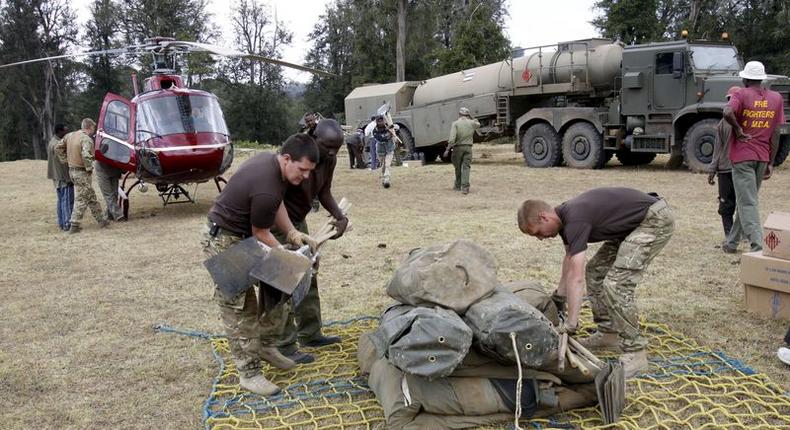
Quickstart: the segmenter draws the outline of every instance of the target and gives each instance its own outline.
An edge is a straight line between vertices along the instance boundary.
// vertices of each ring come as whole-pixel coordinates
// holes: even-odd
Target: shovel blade
[[[287,294],[291,295],[299,284],[307,271],[311,269],[312,263],[308,257],[301,253],[290,251],[280,248],[273,248],[268,253],[250,272],[250,276],[274,288]]]

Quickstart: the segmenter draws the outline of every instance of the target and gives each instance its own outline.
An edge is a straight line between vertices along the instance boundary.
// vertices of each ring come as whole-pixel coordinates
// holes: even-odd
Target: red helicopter
[[[110,50],[87,52],[35,59],[0,66],[0,68],[61,58],[97,55],[150,53],[153,57],[153,75],[145,80],[142,92],[138,88],[136,74],[131,74],[134,96],[131,100],[109,92],[105,97],[100,110],[94,144],[95,160],[126,171],[118,193],[124,216],[128,218],[129,194],[137,187],[142,193],[147,190],[146,184],[154,184],[164,204],[195,202],[194,198],[182,185],[190,183],[202,183],[213,179],[218,189],[225,179],[220,175],[229,168],[233,160],[234,152],[229,133],[217,97],[209,92],[186,88],[180,75],[175,72],[176,55],[194,52],[203,52],[235,58],[254,59],[313,73],[334,76],[327,72],[262,56],[248,54],[213,45],[175,40],[171,38],[158,37],[145,40],[145,44]],[[135,180],[127,186],[129,179]]]

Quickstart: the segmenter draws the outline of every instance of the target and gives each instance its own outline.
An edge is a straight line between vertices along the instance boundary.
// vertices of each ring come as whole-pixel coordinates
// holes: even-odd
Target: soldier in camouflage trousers
[[[271,362],[277,367],[292,367],[292,365],[275,357],[270,357],[269,351],[277,342],[282,332],[291,308],[287,295],[270,311],[262,313],[260,321],[257,316],[257,296],[252,285],[246,292],[233,299],[227,300],[216,287],[213,295],[214,301],[218,304],[222,321],[225,328],[228,341],[237,369],[242,377],[252,378],[259,374],[261,369],[260,359],[263,358]],[[201,243],[205,257],[209,258],[223,252],[244,238],[221,230],[214,237],[210,233],[210,226],[207,225],[203,233],[203,238]]]
[[[95,122],[89,118],[82,119],[81,130],[67,134],[56,148],[59,158],[66,161],[69,167],[69,174],[75,188],[75,200],[68,234],[78,233],[81,229],[81,221],[87,208],[91,210],[93,216],[101,227],[105,227],[109,224],[103,213],[92,185],[92,174],[94,158],[93,142],[90,137],[95,130],[96,126]]]
[[[542,240],[560,235],[566,250],[558,288],[554,295],[558,299],[567,299],[567,316],[559,327],[560,331],[572,333],[577,329],[585,286],[591,298],[594,319],[599,331],[579,342],[588,347],[621,350],[623,354],[620,359],[626,377],[634,376],[648,367],[646,339],[641,336],[635,297],[635,290],[649,264],[668,242],[674,230],[674,219],[668,204],[655,194],[621,187],[610,187],[590,190],[553,208],[542,200],[526,200],[518,212],[518,224],[522,232]],[[586,261],[587,243],[604,242],[590,262]]]
[[[619,334],[620,348],[625,352],[643,350],[647,345],[647,341],[641,334],[635,299],[635,289],[648,266],[669,241],[674,231],[674,219],[671,211],[665,200],[660,200],[648,208],[647,215],[637,228],[622,241],[613,240],[605,241],[594,256],[587,264],[585,278],[593,312],[593,316],[599,332]]]

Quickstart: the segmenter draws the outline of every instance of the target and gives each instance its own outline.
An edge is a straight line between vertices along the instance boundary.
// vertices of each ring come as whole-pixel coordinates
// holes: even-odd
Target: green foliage
[[[732,41],[740,51],[745,61],[761,60],[772,74],[790,74],[790,53],[786,50],[790,43],[790,2],[784,0],[598,0],[594,7],[600,14],[591,21],[601,32],[604,37],[617,38],[628,44],[678,39],[682,30],[687,30],[691,39],[718,40],[722,32],[728,32]]]
[[[452,29],[453,41],[449,46],[440,48],[436,54],[438,60],[435,75],[447,74],[499,61],[508,57],[510,52],[509,42],[501,30],[504,25],[504,5],[500,2],[481,3],[473,8],[461,9],[458,18],[454,20]]]
[[[307,57],[308,64],[338,74],[335,78],[315,76],[308,86],[305,97],[307,106],[327,116],[336,117],[344,110],[344,97],[355,87],[368,83],[387,83],[395,80],[395,48],[397,25],[397,2],[393,0],[340,0],[329,5],[309,36],[314,44]],[[509,57],[509,43],[502,31],[506,10],[504,0],[411,0],[407,4],[406,80],[420,80],[497,61]]]
[[[0,103],[3,107],[0,123],[0,156],[3,160],[21,158],[46,158],[46,144],[56,121],[68,111],[69,76],[73,71],[73,63],[67,60],[54,60],[47,62],[23,65],[3,70],[0,74]],[[74,14],[66,0],[7,0],[0,3],[0,64],[26,60],[32,57],[44,57],[64,54],[67,46],[75,41],[77,28],[69,23],[74,21]]]

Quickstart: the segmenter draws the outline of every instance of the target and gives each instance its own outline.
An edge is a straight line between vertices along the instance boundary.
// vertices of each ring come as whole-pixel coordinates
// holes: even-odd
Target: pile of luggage
[[[379,328],[360,337],[359,356],[360,369],[369,375],[369,384],[383,408],[388,429],[453,429],[473,427],[512,419],[514,414],[526,417],[548,416],[556,412],[595,404],[603,389],[613,384],[624,386],[620,371],[607,364],[580,356],[570,366],[559,366],[561,334],[555,328],[559,323],[558,308],[538,283],[527,281],[500,284],[497,279],[495,259],[491,253],[469,241],[460,240],[446,244],[413,250],[401,263],[387,287],[387,294],[397,301],[382,314]]]

